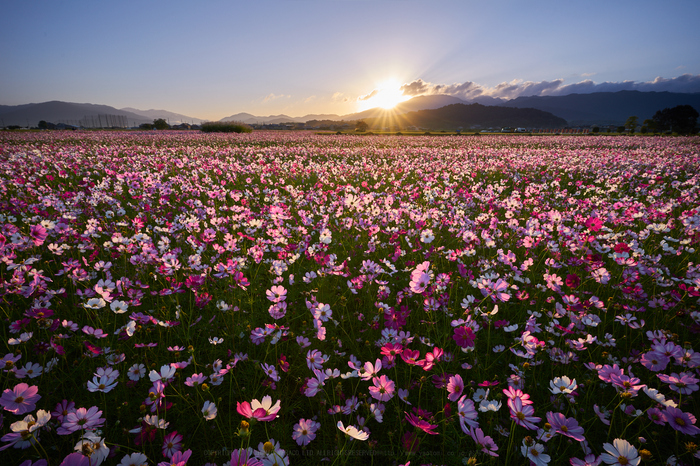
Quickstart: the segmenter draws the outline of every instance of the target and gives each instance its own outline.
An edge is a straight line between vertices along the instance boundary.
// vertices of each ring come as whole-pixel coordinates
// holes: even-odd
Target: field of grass
[[[2,318],[0,464],[49,465],[430,464],[700,464],[695,413],[699,412],[700,253],[700,138],[533,136],[324,136],[298,132],[224,134],[184,132],[4,132],[0,134],[0,312]]]

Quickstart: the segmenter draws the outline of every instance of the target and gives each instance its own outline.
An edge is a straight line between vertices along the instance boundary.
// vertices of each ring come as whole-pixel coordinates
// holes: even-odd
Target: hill
[[[568,121],[570,125],[623,125],[629,116],[637,116],[640,123],[646,119],[652,118],[656,111],[681,105],[690,105],[700,112],[700,94],[696,93],[689,94],[683,93],[626,91],[602,92],[587,94],[572,94],[561,96],[542,96],[520,97],[498,105],[513,108],[533,108],[549,112]]]
[[[366,121],[372,128],[394,127],[404,128],[412,126],[432,131],[439,130],[453,131],[462,128],[484,128],[519,127],[532,128],[536,127],[555,128],[567,126],[567,121],[548,112],[530,108],[511,108],[499,106],[485,106],[474,102],[474,104],[452,104],[441,108],[422,110],[394,116],[390,118],[379,118]]]
[[[36,127],[41,120],[53,123],[63,123],[75,126],[102,127],[123,127],[136,126],[142,123],[150,122],[154,120],[131,112],[120,110],[110,106],[84,103],[74,103],[58,101],[51,101],[42,103],[35,103],[13,106],[0,106],[0,126],[18,125],[24,127]]]

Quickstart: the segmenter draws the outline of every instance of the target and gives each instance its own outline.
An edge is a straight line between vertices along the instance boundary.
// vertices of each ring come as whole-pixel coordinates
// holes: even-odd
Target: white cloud
[[[285,94],[276,95],[272,93],[270,93],[263,99],[263,103],[265,103],[282,98],[291,98],[291,95],[283,95]]]
[[[623,90],[656,91],[660,92],[664,91],[686,93],[700,92],[700,75],[684,74],[674,78],[668,78],[658,77],[651,81],[643,82],[629,81],[596,83],[590,79],[586,79],[577,83],[564,84],[564,79],[556,79],[552,81],[524,81],[516,79],[509,82],[503,82],[493,87],[483,86],[470,81],[462,83],[446,84],[436,84],[417,79],[400,87],[404,95],[415,96],[437,94],[446,94],[469,100],[482,96],[505,99],[512,99],[522,96],[532,96],[565,95],[575,93],[612,92]],[[591,76],[596,73],[583,73],[582,77]]]

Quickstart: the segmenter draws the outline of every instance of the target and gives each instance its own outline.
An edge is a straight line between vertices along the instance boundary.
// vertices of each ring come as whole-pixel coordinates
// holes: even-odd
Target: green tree
[[[652,118],[661,132],[670,131],[681,134],[691,134],[697,132],[697,120],[700,115],[696,109],[689,105],[680,105],[673,108],[667,108],[657,111]]]
[[[628,130],[630,134],[634,133],[638,123],[638,117],[636,116],[630,116],[627,120],[624,126]]]
[[[362,120],[360,120],[356,123],[355,127],[355,131],[360,132],[365,132],[368,128],[368,124]]]
[[[642,124],[642,132],[647,132],[649,131],[653,133],[656,133],[657,127],[656,122],[652,119],[645,119]]]
[[[160,119],[154,119],[153,124],[156,129],[159,130],[169,129],[170,127],[166,120],[162,118],[158,118]]]

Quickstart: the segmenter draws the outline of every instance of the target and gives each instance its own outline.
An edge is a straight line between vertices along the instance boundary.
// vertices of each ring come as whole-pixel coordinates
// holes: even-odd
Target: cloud
[[[335,101],[348,102],[351,100],[351,99],[347,97],[342,97],[345,95],[341,92],[336,92],[332,95],[331,100]]]
[[[613,92],[625,90],[689,93],[700,92],[700,75],[684,74],[674,78],[668,78],[658,77],[651,81],[642,82],[630,81],[596,83],[590,79],[586,79],[577,83],[564,84],[564,79],[557,79],[550,81],[524,81],[515,79],[509,82],[503,82],[493,87],[488,87],[469,81],[463,83],[445,84],[435,84],[418,79],[404,85],[400,88],[404,95],[411,96],[438,94],[445,94],[469,100],[484,96],[509,100],[523,96],[547,96],[564,95],[576,93]],[[591,76],[596,73],[584,73],[582,77]]]
[[[311,95],[305,99],[304,103],[308,103],[311,102],[316,99],[316,95]]]
[[[292,96],[290,95],[283,95],[285,94],[276,95],[272,93],[270,93],[263,99],[263,103],[266,103],[277,99],[284,98],[289,98]]]
[[[372,92],[364,96],[360,96],[358,97],[358,101],[364,101],[369,99],[373,97],[379,93],[379,91],[378,89],[374,89]]]

